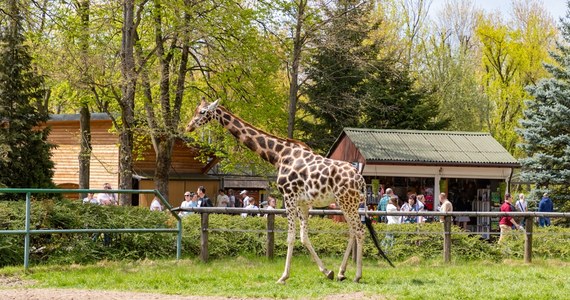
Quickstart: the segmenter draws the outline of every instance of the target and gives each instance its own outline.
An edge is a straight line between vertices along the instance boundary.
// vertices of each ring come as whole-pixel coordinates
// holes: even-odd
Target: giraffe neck
[[[303,146],[293,141],[277,137],[267,133],[253,126],[234,115],[222,106],[218,106],[216,109],[216,113],[215,117],[220,123],[224,127],[236,138],[247,147],[258,154],[263,159],[274,165],[278,165],[281,160],[282,156],[291,152],[291,148],[301,148]]]

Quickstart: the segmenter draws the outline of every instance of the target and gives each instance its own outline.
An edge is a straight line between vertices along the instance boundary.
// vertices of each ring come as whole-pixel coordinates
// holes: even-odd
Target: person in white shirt
[[[187,191],[186,191],[184,195],[184,200],[179,207],[184,208],[196,207],[197,205],[197,203],[192,199],[196,197],[194,193]],[[193,214],[193,212],[185,211],[180,211],[179,214],[180,217],[186,216],[190,214]]]
[[[249,204],[244,208],[251,209],[256,209],[259,207],[255,205],[255,201],[251,196],[248,202]],[[247,217],[248,214],[247,213],[243,213],[240,215],[244,218]],[[253,216],[255,216],[255,214],[250,214]]]
[[[268,198],[268,207],[267,205],[266,209],[275,209],[276,207],[276,199],[274,197],[270,196]],[[265,214],[264,217],[267,217],[268,215],[269,214]]]
[[[86,196],[83,200],[83,204],[94,204],[98,205],[100,203],[96,200],[98,199],[94,197],[94,193],[88,193],[87,198]]]
[[[150,208],[151,211],[162,211],[162,206],[158,198],[155,196],[151,203]]]
[[[394,240],[394,236],[392,232],[387,232],[385,238],[382,242],[382,246],[386,249],[388,250],[393,247]],[[388,213],[392,212],[396,212],[399,210],[396,206],[397,202],[398,202],[398,198],[394,196],[392,196],[388,201],[388,203],[386,207],[386,212]],[[400,224],[401,216],[390,215],[388,216],[387,217],[387,224],[389,225],[396,224]]]
[[[223,189],[219,189],[219,193],[216,201],[217,207],[228,207],[230,202],[230,200],[228,196],[225,193]]]
[[[97,197],[97,202],[98,200],[99,205],[118,205],[118,198],[116,194],[110,193],[99,193]],[[109,183],[105,183],[103,187],[103,189],[107,190],[111,190],[112,188],[110,184]]]
[[[248,191],[246,190],[242,190],[240,193],[241,198],[242,196],[242,201],[243,207],[245,207],[249,206],[249,202],[251,201],[251,197],[248,196]]]
[[[528,210],[527,203],[525,199],[525,195],[521,193],[520,193],[518,197],[519,199],[516,201],[515,206],[516,211],[523,212],[527,212]],[[525,225],[525,219],[524,217],[520,217],[522,218],[518,219],[520,225],[524,227]]]

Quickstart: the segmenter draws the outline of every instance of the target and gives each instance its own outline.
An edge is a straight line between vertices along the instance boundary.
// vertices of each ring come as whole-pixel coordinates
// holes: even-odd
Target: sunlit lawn
[[[570,295],[570,263],[555,261],[535,261],[530,266],[516,260],[499,263],[483,262],[457,262],[447,265],[440,262],[421,262],[413,258],[406,262],[397,263],[394,270],[381,261],[366,260],[364,264],[363,278],[360,283],[353,283],[354,265],[350,263],[347,275],[349,280],[342,282],[328,280],[318,272],[316,265],[307,257],[294,257],[291,276],[286,285],[275,284],[283,270],[284,261],[280,258],[270,262],[264,258],[239,258],[213,260],[206,264],[196,259],[176,261],[103,262],[96,265],[80,266],[33,266],[26,275],[20,266],[0,269],[0,274],[34,280],[34,287],[72,288],[87,289],[132,291],[184,295],[211,295],[233,297],[297,298],[321,298],[329,295],[352,294],[359,293],[367,297],[381,296],[399,299],[568,299]],[[325,263],[336,272],[340,261],[336,258],[325,258]]]

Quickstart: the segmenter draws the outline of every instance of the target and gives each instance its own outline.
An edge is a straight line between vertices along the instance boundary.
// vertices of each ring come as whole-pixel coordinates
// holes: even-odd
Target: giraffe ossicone
[[[330,279],[334,279],[334,272],[325,268],[324,264],[315,251],[308,237],[308,228],[309,208],[314,207],[323,207],[336,202],[343,213],[349,228],[349,239],[337,277],[340,280],[344,280],[347,263],[354,244],[356,241],[356,273],[354,281],[358,282],[362,276],[362,256],[364,236],[364,228],[358,212],[359,201],[364,200],[366,189],[365,180],[351,164],[347,162],[330,159],[314,153],[309,147],[302,142],[278,137],[256,128],[230,112],[219,104],[219,100],[209,103],[202,99],[186,129],[190,132],[203,125],[213,120],[217,121],[242,143],[278,169],[277,180],[277,187],[283,196],[288,223],[287,252],[284,272],[277,282],[284,283],[289,277],[296,232],[296,220],[300,219],[300,232],[301,242],[305,246],[323,274]]]

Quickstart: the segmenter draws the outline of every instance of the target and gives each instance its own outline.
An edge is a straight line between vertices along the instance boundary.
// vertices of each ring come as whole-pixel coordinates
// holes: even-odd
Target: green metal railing
[[[182,223],[181,219],[175,211],[172,211],[172,207],[160,193],[156,190],[106,190],[84,189],[39,189],[23,188],[19,189],[13,188],[0,188],[0,193],[26,194],[25,226],[25,230],[0,230],[0,235],[24,235],[24,267],[26,271],[29,267],[30,241],[30,235],[35,234],[74,233],[139,233],[162,232],[173,232],[177,233],[177,248],[176,259],[179,260],[181,256],[182,232]],[[167,228],[143,228],[91,229],[39,229],[35,230],[30,228],[31,218],[31,193],[53,194],[58,193],[106,193],[129,194],[152,194],[156,196],[168,210],[177,220],[177,229]]]

